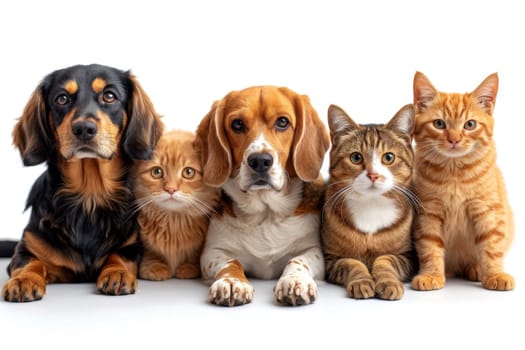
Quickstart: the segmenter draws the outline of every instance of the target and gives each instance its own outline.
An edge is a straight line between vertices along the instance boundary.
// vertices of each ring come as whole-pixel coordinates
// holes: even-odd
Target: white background
[[[12,146],[11,130],[33,90],[44,76],[54,70],[76,64],[102,63],[126,70],[131,69],[149,95],[168,127],[194,130],[213,102],[230,91],[263,84],[286,86],[308,96],[324,122],[328,106],[333,103],[343,107],[358,123],[385,122],[403,105],[412,101],[412,80],[417,69],[427,75],[439,90],[454,92],[472,91],[488,74],[499,72],[500,85],[495,112],[495,137],[498,150],[498,161],[506,179],[510,200],[516,215],[516,239],[507,259],[507,270],[517,277],[517,290],[507,293],[488,292],[460,280],[440,292],[418,293],[408,290],[404,300],[392,303],[376,301],[356,302],[345,298],[340,289],[322,286],[334,300],[320,299],[317,305],[295,309],[283,309],[271,304],[271,284],[261,283],[257,301],[238,312],[204,304],[205,297],[188,290],[184,295],[200,302],[197,313],[179,299],[177,306],[170,305],[169,283],[157,288],[145,282],[142,302],[139,295],[118,300],[91,296],[91,286],[51,286],[43,302],[14,306],[0,302],[0,344],[5,336],[19,342],[66,344],[73,338],[86,344],[130,346],[162,340],[162,346],[174,347],[203,345],[234,348],[258,346],[283,348],[336,344],[340,347],[379,346],[430,348],[457,344],[457,339],[470,348],[479,345],[517,348],[524,343],[510,317],[521,318],[524,310],[517,302],[523,299],[523,232],[522,178],[524,121],[523,92],[525,58],[523,47],[525,24],[519,2],[503,1],[273,1],[88,1],[5,1],[0,4],[0,98],[2,114],[0,133],[0,238],[19,238],[28,216],[22,213],[29,187],[44,167],[23,168],[18,152]],[[68,296],[79,288],[88,296],[54,299],[49,294]],[[112,338],[105,341],[97,339],[96,332]],[[8,277],[0,270],[0,284]],[[206,294],[203,286],[197,292]]]

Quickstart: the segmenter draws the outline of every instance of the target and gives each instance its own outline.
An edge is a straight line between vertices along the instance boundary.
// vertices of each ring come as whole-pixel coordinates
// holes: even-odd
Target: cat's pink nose
[[[169,193],[171,195],[172,195],[177,191],[176,187],[172,186],[166,186],[165,189],[165,191]]]
[[[367,176],[372,182],[374,182],[378,179],[379,175],[378,173],[368,173]]]

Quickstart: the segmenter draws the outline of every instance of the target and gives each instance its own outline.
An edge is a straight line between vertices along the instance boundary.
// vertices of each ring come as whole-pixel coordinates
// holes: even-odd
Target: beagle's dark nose
[[[83,141],[88,141],[94,138],[97,133],[98,129],[96,124],[90,121],[84,121],[80,122],[77,122],[72,125],[72,132],[78,140]]]
[[[269,168],[273,165],[273,157],[268,153],[257,153],[249,156],[247,160],[249,167],[258,173],[263,173],[267,172]]]

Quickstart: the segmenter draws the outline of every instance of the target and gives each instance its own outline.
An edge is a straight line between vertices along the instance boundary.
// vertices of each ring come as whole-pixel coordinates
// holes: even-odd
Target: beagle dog
[[[321,195],[323,186],[320,170],[330,143],[328,132],[307,97],[285,87],[265,86],[256,86],[232,92],[213,104],[211,109],[198,126],[196,144],[201,153],[205,184],[222,188],[222,196],[219,213],[211,221],[201,259],[202,277],[210,283],[208,298],[211,303],[228,306],[242,305],[252,301],[254,290],[246,276],[262,279],[279,279],[273,290],[277,303],[291,305],[311,304],[317,297],[317,285],[315,281],[324,279],[324,265],[319,236]]]

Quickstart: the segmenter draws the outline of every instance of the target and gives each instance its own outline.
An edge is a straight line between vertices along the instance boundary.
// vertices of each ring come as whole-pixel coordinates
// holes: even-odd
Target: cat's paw
[[[514,289],[515,285],[515,281],[512,275],[502,272],[482,278],[482,286],[487,289],[493,290],[504,291],[508,291]]]
[[[446,280],[444,275],[439,275],[421,274],[414,277],[412,281],[412,288],[416,290],[423,291],[427,291],[439,289],[443,288]]]
[[[4,300],[11,302],[28,302],[42,299],[45,293],[46,285],[44,278],[36,274],[27,274],[27,277],[21,274],[18,276],[10,279],[4,286],[2,290],[2,296]]]
[[[183,279],[191,279],[200,277],[201,271],[200,273],[200,268],[198,264],[184,263],[183,263],[176,268],[174,274],[176,278]]]
[[[375,296],[375,284],[372,278],[364,278],[362,279],[354,280],[349,282],[346,287],[348,297],[359,299],[364,299],[371,298]]]
[[[376,281],[375,290],[376,295],[380,298],[386,300],[397,300],[401,299],[404,294],[404,289],[403,285],[399,280],[395,279],[385,279]]]
[[[480,281],[481,271],[479,265],[470,265],[465,268],[465,278],[471,281],[477,282]]]
[[[139,277],[142,279],[154,281],[161,281],[169,279],[172,277],[170,270],[167,264],[158,262],[145,262],[140,265],[139,272]]]
[[[317,299],[317,294],[318,292],[316,283],[312,277],[308,275],[289,275],[287,276],[282,276],[278,281],[274,289],[274,295],[277,302],[281,304],[295,306],[311,304]]]
[[[247,282],[242,281],[236,278],[221,278],[214,282],[209,289],[208,294],[208,300],[213,304],[225,306],[237,306],[246,304],[251,302],[253,298],[254,292],[252,285]]]
[[[96,283],[98,291],[103,294],[110,295],[121,295],[134,294],[137,288],[137,280],[136,276],[125,269],[112,269],[108,268],[103,270],[98,278]]]

